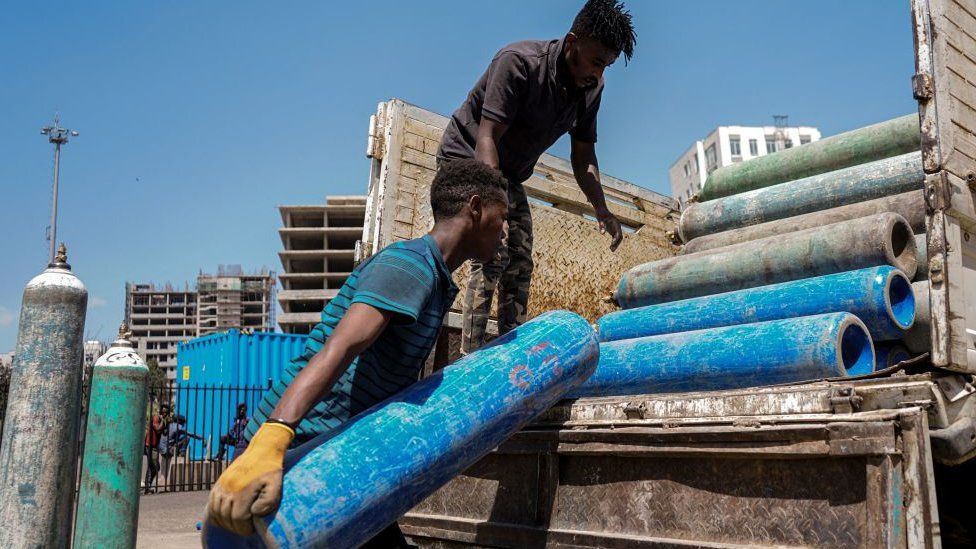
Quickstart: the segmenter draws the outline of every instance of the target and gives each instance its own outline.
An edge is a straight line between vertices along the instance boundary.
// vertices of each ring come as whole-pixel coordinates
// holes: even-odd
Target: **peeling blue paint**
[[[239,538],[208,524],[204,535],[208,547],[355,547],[363,543],[511,435],[592,373],[598,359],[599,345],[594,331],[584,319],[571,312],[559,311],[544,314],[358,416],[328,440],[299,459],[285,474],[282,503],[277,513],[258,524],[263,537]]]
[[[890,266],[880,266],[776,284],[609,313],[596,321],[601,342],[789,318],[834,312],[850,312],[863,321],[874,340],[899,340],[913,324],[915,308],[914,297],[909,280],[903,273]]]
[[[760,386],[822,378],[847,376],[850,369],[870,368],[874,362],[871,339],[860,320],[847,312],[804,317],[607,342],[600,345],[600,361],[595,373],[571,393],[572,397],[586,397],[715,390]]]

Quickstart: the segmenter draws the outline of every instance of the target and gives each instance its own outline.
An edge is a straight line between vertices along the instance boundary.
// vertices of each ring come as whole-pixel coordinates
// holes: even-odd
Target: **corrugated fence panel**
[[[216,454],[220,436],[228,433],[233,423],[238,403],[246,404],[250,413],[258,403],[263,388],[268,386],[269,381],[277,381],[291,360],[302,354],[307,339],[306,335],[262,332],[243,334],[237,329],[225,332],[207,335],[178,345],[175,392],[172,397],[175,414],[186,416],[186,431],[202,438],[190,440],[188,457],[194,460],[205,459]]]

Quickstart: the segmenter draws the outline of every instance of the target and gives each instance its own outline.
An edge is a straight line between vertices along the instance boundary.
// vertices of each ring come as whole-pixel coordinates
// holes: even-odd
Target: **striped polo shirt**
[[[320,322],[311,332],[302,355],[292,360],[280,380],[266,392],[247,427],[246,438],[250,439],[262,423],[268,419],[288,385],[323,345],[353,303],[363,303],[394,314],[392,320],[372,345],[358,356],[341,376],[327,395],[312,408],[299,424],[293,446],[336,428],[364,410],[384,400],[417,381],[422,367],[434,344],[443,320],[453,302],[458,290],[433,238],[429,234],[420,238],[397,242],[388,246],[357,267],[333,299],[323,309]]]

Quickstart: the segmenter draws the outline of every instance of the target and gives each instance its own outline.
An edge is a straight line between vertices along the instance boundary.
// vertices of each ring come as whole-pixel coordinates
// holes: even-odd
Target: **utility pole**
[[[48,236],[49,244],[49,261],[53,263],[55,256],[55,251],[58,202],[59,170],[59,166],[61,146],[67,143],[69,136],[74,137],[79,136],[79,132],[61,127],[60,124],[59,115],[56,114],[54,120],[54,126],[44,126],[40,131],[42,135],[47,135],[49,142],[55,145],[54,156],[52,203],[51,219]]]

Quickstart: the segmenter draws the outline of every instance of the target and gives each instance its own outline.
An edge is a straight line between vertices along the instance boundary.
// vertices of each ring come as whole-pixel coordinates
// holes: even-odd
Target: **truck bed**
[[[580,399],[561,403],[407,514],[401,522],[404,531],[423,547],[477,546],[494,547],[928,547],[937,544],[939,526],[929,429],[947,425],[952,406],[974,389],[959,378],[931,372],[909,374],[904,367],[883,376],[732,391]],[[949,397],[943,387],[956,391]]]

